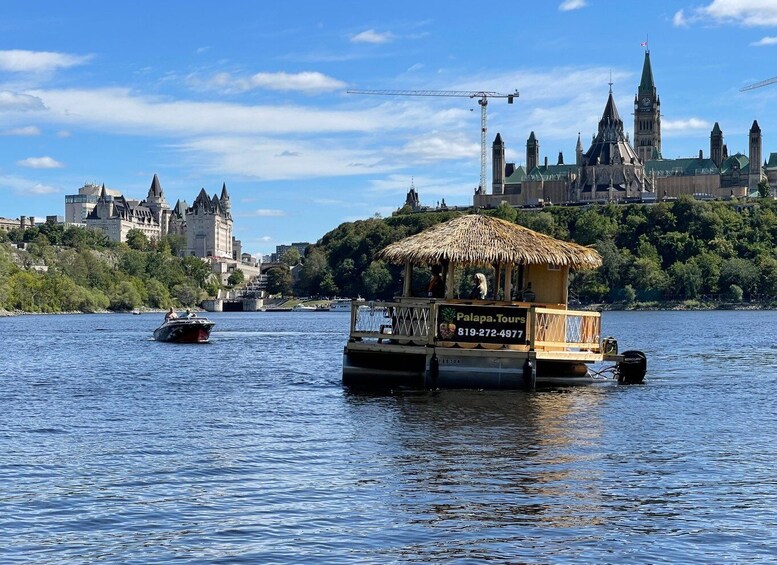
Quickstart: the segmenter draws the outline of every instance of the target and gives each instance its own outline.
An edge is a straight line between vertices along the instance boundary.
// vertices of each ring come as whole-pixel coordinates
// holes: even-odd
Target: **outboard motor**
[[[644,352],[633,350],[623,352],[623,361],[618,362],[616,366],[618,377],[618,382],[622,384],[639,384],[643,383],[647,368],[647,361]]]

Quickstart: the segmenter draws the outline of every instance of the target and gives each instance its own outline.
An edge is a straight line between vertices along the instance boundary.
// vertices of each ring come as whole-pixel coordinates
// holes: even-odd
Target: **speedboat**
[[[299,303],[292,308],[292,311],[296,312],[307,311],[315,311],[317,307],[304,305],[301,303]]]
[[[216,322],[211,321],[206,318],[182,318],[168,320],[161,326],[154,331],[154,339],[158,341],[180,343],[203,343],[208,342],[210,333]]]

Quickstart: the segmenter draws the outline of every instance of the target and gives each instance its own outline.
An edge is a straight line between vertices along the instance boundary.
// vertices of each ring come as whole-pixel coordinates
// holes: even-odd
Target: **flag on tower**
[[[646,47],[648,46],[648,42],[647,41],[640,43],[641,47]]]

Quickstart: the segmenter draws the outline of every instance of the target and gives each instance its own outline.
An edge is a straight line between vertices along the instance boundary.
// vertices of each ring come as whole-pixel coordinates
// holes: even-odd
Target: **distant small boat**
[[[205,318],[184,318],[169,320],[154,331],[154,339],[158,341],[180,343],[203,343],[208,342],[210,333],[215,323]]]
[[[132,313],[134,315],[141,315],[141,311],[136,309],[137,310],[133,310]]]
[[[306,306],[301,303],[296,305],[292,308],[292,311],[296,312],[305,311],[315,311],[317,307],[311,306]]]

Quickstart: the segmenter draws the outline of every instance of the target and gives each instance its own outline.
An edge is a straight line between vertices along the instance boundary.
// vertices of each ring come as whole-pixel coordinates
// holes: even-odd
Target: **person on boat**
[[[179,318],[177,314],[171,306],[168,311],[165,315],[165,322]]]
[[[487,283],[485,275],[482,273],[475,273],[473,280],[475,284],[470,294],[470,299],[474,299],[485,300],[487,293]]]
[[[443,279],[441,275],[441,267],[438,265],[432,265],[432,276],[428,285],[427,292],[428,297],[433,298],[440,298],[444,297],[445,291],[445,287]]]
[[[187,308],[186,311],[186,316],[185,316],[187,319],[196,318],[196,313],[192,312],[191,311],[191,310]]]
[[[526,286],[522,292],[522,297],[523,301],[529,302],[533,302],[535,300],[536,296],[535,292],[532,289],[532,283],[528,282]]]

